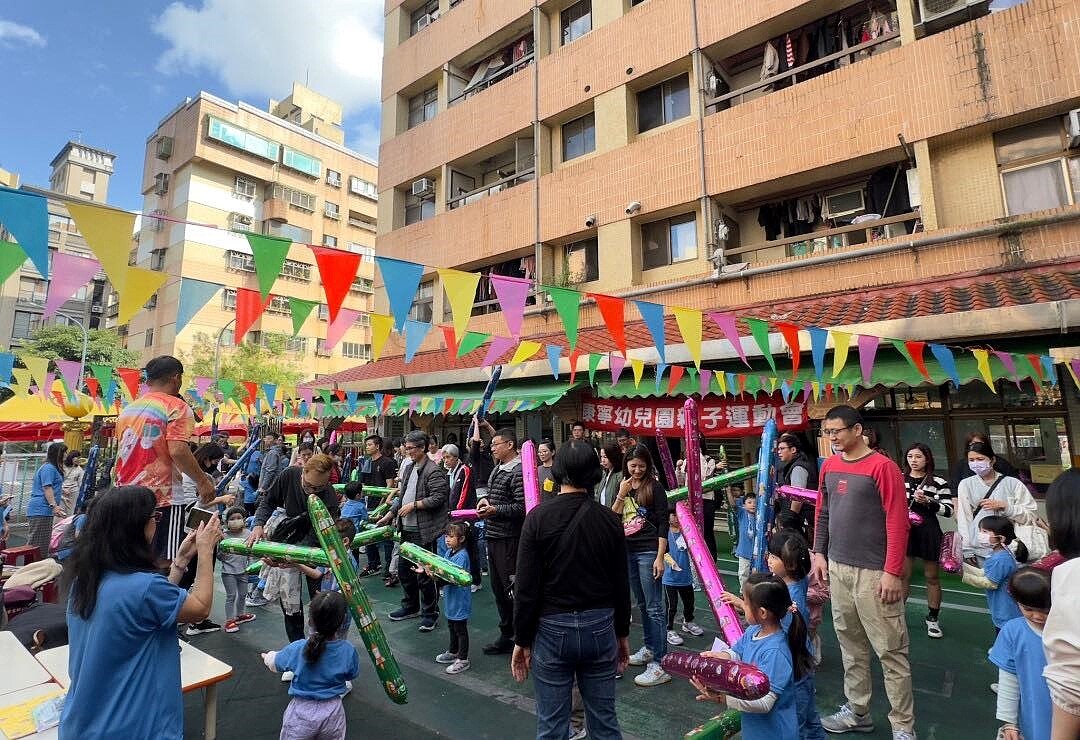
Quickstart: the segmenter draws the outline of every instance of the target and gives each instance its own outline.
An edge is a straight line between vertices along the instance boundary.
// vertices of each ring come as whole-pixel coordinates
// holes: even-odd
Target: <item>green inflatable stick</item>
[[[758,470],[758,465],[754,464],[749,466],[725,473],[703,481],[702,486],[703,491],[713,491],[755,476]],[[687,499],[689,493],[685,485],[668,492],[669,507],[679,501]]]
[[[691,730],[684,735],[684,740],[726,740],[741,730],[741,718],[739,712],[735,710],[729,710],[721,714],[713,717],[701,725]]]
[[[435,577],[458,586],[470,586],[473,578],[469,572],[455,565],[446,559],[413,543],[403,541],[400,545],[399,556],[409,561],[430,570]]]
[[[266,557],[286,562],[297,563],[313,566],[329,566],[329,560],[325,552],[320,548],[309,547],[273,542],[264,540],[256,543],[249,548],[243,539],[237,538],[225,538],[219,544],[219,548],[225,552],[261,558]]]
[[[351,543],[351,548],[356,549],[360,547],[388,540],[394,539],[395,535],[393,527],[387,525],[370,529],[366,529],[356,534]]]

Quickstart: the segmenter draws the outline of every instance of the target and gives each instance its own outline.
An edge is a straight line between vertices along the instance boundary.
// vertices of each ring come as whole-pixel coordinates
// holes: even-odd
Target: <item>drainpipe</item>
[[[712,210],[708,192],[706,165],[705,138],[704,124],[705,114],[705,103],[702,55],[700,44],[698,21],[698,9],[697,0],[690,0],[691,5],[693,40],[694,46],[692,54],[695,78],[697,82],[698,110],[699,167],[701,191],[700,202],[706,248],[712,241],[713,232],[712,223]],[[711,261],[713,255],[709,254],[705,257]]]
[[[539,6],[539,0],[534,0],[532,16],[534,43],[534,119],[533,123],[534,161],[534,181],[535,239],[534,244],[535,280],[538,285],[543,283],[541,232],[540,195],[541,160],[540,156],[541,126],[539,116],[539,97],[540,93],[539,72],[540,55],[539,50],[539,45],[541,13]],[[538,306],[543,305],[538,289],[536,301]]]

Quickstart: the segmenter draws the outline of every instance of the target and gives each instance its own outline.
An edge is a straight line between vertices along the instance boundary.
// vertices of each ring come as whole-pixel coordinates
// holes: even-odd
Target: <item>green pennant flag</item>
[[[692,384],[696,380],[698,373],[698,369],[695,367],[688,367],[686,368],[686,372]]]
[[[216,384],[223,397],[227,401],[233,397],[237,383],[237,381],[228,379],[218,379]]]
[[[89,366],[92,374],[98,382],[103,394],[113,379],[113,369],[109,366],[101,364],[91,363]]]
[[[890,342],[896,350],[909,364],[914,371],[921,374],[921,372],[912,357],[910,353],[905,345],[904,341],[896,339],[889,339]]]
[[[761,385],[757,375],[747,375],[745,386],[745,391],[752,396],[755,396],[761,389]]]
[[[458,358],[462,357],[477,349],[491,338],[491,334],[469,331],[462,338],[459,343],[457,354]]]
[[[292,336],[297,336],[301,330],[303,325],[318,302],[291,297],[289,297],[289,305],[292,318],[293,330]]]
[[[27,256],[24,250],[17,244],[11,242],[0,240],[0,285],[4,282],[27,261]]]
[[[291,245],[291,241],[248,232],[246,236],[254,258],[255,269],[262,299],[266,300],[269,296],[275,282],[281,271]]]
[[[604,355],[598,354],[590,353],[588,360],[588,373],[590,386],[594,386],[595,384],[594,378],[599,364]]]
[[[318,392],[324,403],[327,408],[331,406],[332,400],[330,392],[328,389],[322,389],[317,391]]]
[[[581,294],[577,291],[565,288],[543,286],[551,298],[563,324],[568,340],[569,348],[571,352],[576,348],[579,331],[579,309]]]
[[[775,362],[769,347],[769,329],[767,321],[753,318],[743,318],[747,324],[755,341],[773,372],[777,371]]]

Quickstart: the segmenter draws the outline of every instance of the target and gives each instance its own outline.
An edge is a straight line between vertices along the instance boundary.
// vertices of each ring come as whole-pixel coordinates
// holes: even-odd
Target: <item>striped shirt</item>
[[[933,514],[948,518],[953,516],[953,495],[946,480],[936,475],[914,478],[909,475],[905,475],[905,486],[909,508],[917,513],[924,515]],[[926,503],[917,503],[914,498],[916,492],[920,491],[932,501]]]

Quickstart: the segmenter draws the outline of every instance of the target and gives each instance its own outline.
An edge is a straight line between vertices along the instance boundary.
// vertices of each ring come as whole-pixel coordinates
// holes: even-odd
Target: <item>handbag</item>
[[[638,533],[644,525],[646,520],[640,512],[642,511],[634,499],[627,497],[623,510],[623,523],[624,535],[629,537]]]
[[[1041,517],[1037,517],[1033,524],[1018,524],[1014,522],[1014,529],[1017,539],[1027,547],[1029,555],[1027,562],[1033,562],[1042,558],[1050,553],[1048,534],[1049,529],[1048,525]]]
[[[956,531],[949,531],[944,534],[942,540],[940,549],[939,560],[940,567],[946,572],[956,574],[962,572],[962,554],[960,546],[960,540]]]

